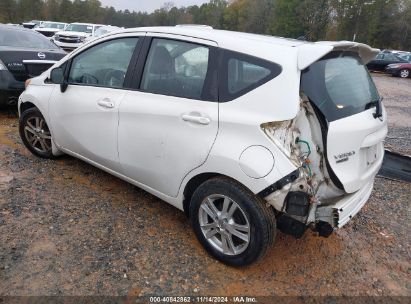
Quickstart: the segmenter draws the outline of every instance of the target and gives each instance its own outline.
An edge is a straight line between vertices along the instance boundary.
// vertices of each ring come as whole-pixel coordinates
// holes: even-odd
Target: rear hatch
[[[58,61],[66,55],[64,52],[58,49],[54,50],[33,49],[15,48],[0,48],[0,58],[6,66],[10,72],[17,81],[23,82],[29,78],[38,75],[49,67],[55,62]],[[22,62],[26,60],[26,63]]]
[[[327,167],[334,184],[349,193],[357,191],[374,178],[380,168],[384,154],[383,141],[387,133],[387,125],[386,114],[381,103],[379,95],[372,79],[365,66],[365,61],[358,52],[350,50],[335,50],[328,53],[319,60],[313,63],[303,70],[301,78],[301,88],[316,110],[319,119],[322,125],[323,139],[326,150]]]

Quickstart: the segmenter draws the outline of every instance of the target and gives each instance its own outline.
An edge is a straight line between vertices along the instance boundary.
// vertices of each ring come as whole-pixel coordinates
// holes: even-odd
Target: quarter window
[[[201,45],[174,40],[154,38],[152,42],[144,69],[140,88],[144,91],[158,94],[174,96],[193,99],[202,99],[202,94],[209,66],[209,48]]]
[[[240,53],[225,50],[224,52],[222,69],[221,73],[220,94],[220,101],[223,102],[229,101],[239,97],[253,90],[274,78],[280,74],[282,70],[281,66],[275,63],[259,58]]]
[[[236,59],[231,58],[228,62],[228,90],[230,94],[235,94],[258,82],[266,77],[270,74],[270,69],[260,66],[244,61]]]
[[[99,44],[81,53],[73,59],[69,76],[69,83],[74,84],[98,86],[113,88],[123,88],[125,77],[134,51],[137,44],[138,38],[123,38],[113,40]]]

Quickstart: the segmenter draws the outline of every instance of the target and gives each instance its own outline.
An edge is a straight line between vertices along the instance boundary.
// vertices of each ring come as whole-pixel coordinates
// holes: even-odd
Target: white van
[[[19,99],[20,129],[21,138],[28,149],[38,157],[51,158],[66,153],[90,163],[155,195],[186,213],[200,242],[212,256],[230,265],[247,265],[261,257],[275,238],[276,228],[300,238],[308,227],[325,237],[348,222],[367,201],[373,188],[374,179],[382,163],[384,151],[383,141],[387,133],[387,117],[379,95],[365,65],[379,51],[363,44],[352,42],[309,42],[242,33],[216,30],[206,27],[180,26],[129,29],[104,36],[77,49],[41,76],[32,79]]]

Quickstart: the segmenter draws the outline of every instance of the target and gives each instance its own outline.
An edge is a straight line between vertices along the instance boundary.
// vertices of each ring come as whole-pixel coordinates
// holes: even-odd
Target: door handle
[[[105,99],[107,98],[100,100],[96,103],[100,106],[106,108],[114,108],[114,103],[109,99]]]
[[[210,124],[211,121],[210,118],[202,116],[191,114],[184,114],[181,116],[184,121],[191,122],[203,125],[207,125]]]

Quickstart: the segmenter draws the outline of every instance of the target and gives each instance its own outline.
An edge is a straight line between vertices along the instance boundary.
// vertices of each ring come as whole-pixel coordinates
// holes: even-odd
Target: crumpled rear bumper
[[[368,200],[371,194],[373,187],[373,183],[374,179],[368,183],[362,188],[356,192],[345,196],[335,203],[330,205],[322,206],[317,207],[316,214],[316,220],[321,221],[328,222],[331,226],[335,228],[339,228],[343,227],[346,223],[358,213]]]

